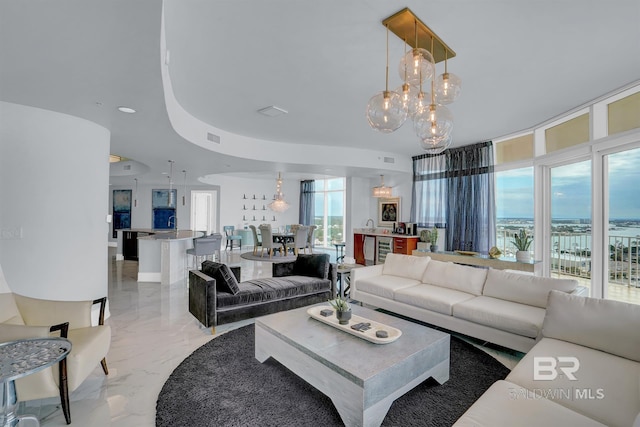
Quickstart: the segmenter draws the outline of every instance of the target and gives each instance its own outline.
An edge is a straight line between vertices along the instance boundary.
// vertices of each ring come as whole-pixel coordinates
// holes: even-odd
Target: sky
[[[640,219],[640,148],[607,156],[609,172],[609,215],[610,219]],[[591,218],[591,168],[590,161],[552,168],[552,218]],[[497,218],[533,218],[533,167],[520,169],[496,173]]]

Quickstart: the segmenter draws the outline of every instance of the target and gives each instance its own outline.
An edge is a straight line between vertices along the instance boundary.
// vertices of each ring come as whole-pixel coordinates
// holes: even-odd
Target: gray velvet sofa
[[[227,265],[208,261],[202,262],[202,270],[193,270],[189,272],[189,311],[206,327],[210,327],[215,331],[214,326],[305,306],[329,300],[335,292],[336,278],[336,270],[330,262],[328,254],[313,254],[311,255],[299,255],[294,262],[272,263],[272,277],[245,281],[239,283]]]

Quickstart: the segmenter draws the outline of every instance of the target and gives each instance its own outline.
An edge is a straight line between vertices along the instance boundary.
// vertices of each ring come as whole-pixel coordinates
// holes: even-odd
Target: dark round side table
[[[32,419],[39,425],[37,417],[30,415],[17,416],[15,412],[18,404],[18,400],[15,385],[15,380],[42,370],[64,359],[72,348],[71,342],[64,338],[34,338],[7,342],[0,344],[0,379],[3,388],[2,401],[2,414],[0,419],[2,427],[15,427],[22,419]]]

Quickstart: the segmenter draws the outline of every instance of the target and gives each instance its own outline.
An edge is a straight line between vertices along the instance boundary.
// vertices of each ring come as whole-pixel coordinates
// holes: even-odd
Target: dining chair
[[[257,249],[262,246],[256,227],[253,225],[249,225],[250,230],[251,229],[253,236],[254,246],[253,251],[253,255],[257,255]]]
[[[262,257],[265,249],[268,249],[270,259],[274,249],[280,250],[280,246],[278,243],[274,243],[272,231],[270,226],[265,226],[261,225],[259,227],[262,239],[261,244],[261,252],[260,256]]]
[[[313,249],[315,245],[315,234],[317,227],[318,226],[314,224],[309,227],[308,239],[307,242],[306,247],[309,249],[310,253],[313,253]]]
[[[286,244],[287,251],[292,248],[294,255],[295,253],[296,257],[301,249],[306,253],[306,249],[308,238],[309,231],[310,227],[308,226],[298,226],[295,233],[293,242]]]
[[[234,243],[232,242],[237,241],[239,242],[239,248],[243,247],[242,246],[242,236],[234,234],[235,227],[231,225],[226,225],[228,226],[223,226],[223,230],[225,234],[226,240],[226,245],[225,250],[230,247],[232,251],[233,249]]]

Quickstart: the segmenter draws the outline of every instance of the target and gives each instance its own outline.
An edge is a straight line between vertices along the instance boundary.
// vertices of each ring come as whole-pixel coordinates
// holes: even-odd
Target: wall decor
[[[176,206],[175,202],[177,198],[177,189],[154,189],[152,192],[152,229],[172,229],[177,228]]]
[[[401,200],[399,196],[394,198],[382,198],[378,199],[378,226],[385,227],[392,227],[394,223],[398,222],[401,217]]]
[[[126,229],[131,228],[131,210],[132,190],[113,190],[113,208],[112,237],[117,239],[117,229]]]

